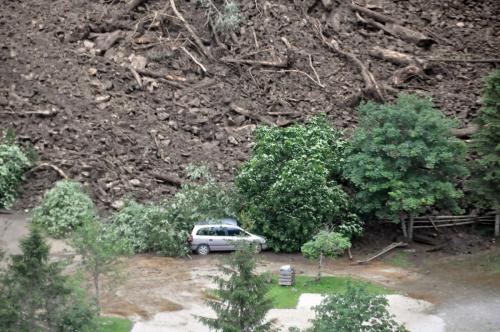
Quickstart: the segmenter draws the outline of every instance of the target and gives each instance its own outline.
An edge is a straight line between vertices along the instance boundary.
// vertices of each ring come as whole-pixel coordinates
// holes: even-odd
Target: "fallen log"
[[[414,64],[415,65],[419,65],[424,68],[426,67],[426,63],[424,60],[409,54],[403,53],[396,51],[376,46],[371,49],[367,52],[372,56],[384,60],[385,60],[398,65],[402,65],[406,66]]]
[[[148,0],[133,0],[128,3],[127,3],[126,7],[128,12],[130,12],[134,10],[137,7],[142,4],[146,2]]]
[[[350,6],[351,9],[367,16],[378,21],[386,23],[392,23],[401,24],[401,22],[400,21],[387,16],[369,9],[365,7],[360,6],[353,3],[351,3]]]
[[[323,43],[325,45],[330,49],[343,56],[348,59],[357,66],[363,79],[365,84],[364,93],[365,97],[372,99],[378,102],[384,102],[385,98],[384,99],[383,88],[378,84],[373,75],[363,63],[353,54],[348,52],[341,49],[339,42],[332,38],[329,40],[323,35],[321,26],[319,22],[315,20],[314,24]]]
[[[420,32],[407,28],[398,24],[393,23],[389,23],[383,24],[370,19],[366,19],[362,18],[363,21],[376,27],[380,29],[389,34],[408,42],[413,43],[420,47],[424,48],[428,48],[433,45],[436,41]]]
[[[240,59],[228,58],[223,58],[219,59],[223,62],[232,63],[237,63],[253,65],[257,65],[271,67],[285,68],[288,67],[288,58],[285,60],[276,60],[274,61],[258,60]]]
[[[49,117],[54,116],[58,113],[58,109],[52,108],[51,109],[32,111],[25,111],[21,112],[9,111],[0,111],[0,114],[19,115],[23,116],[28,115],[35,115],[43,117]]]
[[[102,53],[103,53],[112,47],[119,39],[123,38],[123,31],[121,30],[116,30],[115,32],[102,34],[96,38],[95,44],[95,48],[101,52]]]
[[[229,106],[232,111],[233,111],[239,114],[255,120],[266,124],[269,125],[274,125],[274,123],[270,120],[265,117],[255,113],[253,113],[231,102]]]
[[[195,43],[200,49],[203,54],[209,58],[212,58],[211,52],[208,48],[204,46],[202,41],[201,40],[195,32],[194,28],[190,25],[180,13],[177,8],[174,0],[170,0],[170,5],[176,17],[181,21],[188,32],[189,32]]]
[[[474,134],[479,130],[479,127],[477,125],[473,124],[472,124],[467,127],[463,128],[456,128],[451,130],[452,134],[458,138],[466,138],[470,137]]]
[[[26,173],[31,173],[41,168],[48,167],[46,168],[50,168],[57,172],[59,175],[65,179],[67,179],[69,178],[65,172],[60,168],[52,164],[48,163],[42,163],[27,171],[29,172]]]
[[[419,234],[414,234],[413,239],[413,241],[420,243],[425,244],[436,246],[442,244],[442,241],[438,239],[433,238],[425,235]]]
[[[362,264],[366,264],[372,261],[377,258],[378,258],[396,248],[400,247],[404,247],[408,246],[408,244],[404,242],[396,242],[389,245],[373,256],[365,260],[358,260],[355,264],[361,265]]]
[[[183,183],[183,181],[179,178],[176,176],[162,174],[151,172],[149,174],[159,181],[168,183],[175,186],[180,187]]]

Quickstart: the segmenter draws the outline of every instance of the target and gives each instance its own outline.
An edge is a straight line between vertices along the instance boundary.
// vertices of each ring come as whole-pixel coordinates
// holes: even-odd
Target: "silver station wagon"
[[[206,255],[212,251],[231,251],[235,250],[235,241],[239,241],[242,240],[254,243],[258,252],[267,248],[266,241],[264,237],[252,234],[235,225],[221,224],[204,224],[194,226],[190,236],[188,238],[188,242],[192,250],[196,251],[199,255]]]

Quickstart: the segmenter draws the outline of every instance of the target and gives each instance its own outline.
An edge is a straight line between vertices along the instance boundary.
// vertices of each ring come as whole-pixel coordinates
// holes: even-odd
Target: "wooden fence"
[[[402,225],[404,234],[407,230],[407,235],[411,240],[413,237],[413,233],[415,229],[437,229],[441,227],[450,227],[474,224],[485,224],[494,225],[494,234],[497,238],[500,234],[500,210],[495,213],[490,213],[482,215],[478,215],[474,214],[458,216],[449,216],[445,215],[439,216],[425,216],[409,218]],[[406,224],[408,228],[406,231]]]

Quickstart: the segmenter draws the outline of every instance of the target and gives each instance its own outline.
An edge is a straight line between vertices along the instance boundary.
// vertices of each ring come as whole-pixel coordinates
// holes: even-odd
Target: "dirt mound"
[[[195,1],[176,1],[177,10],[187,21],[198,38],[191,34],[167,1],[150,0],[132,9],[124,2],[72,0],[34,1],[28,3],[9,1],[4,3],[0,23],[0,128],[13,128],[22,140],[35,146],[43,160],[59,166],[71,177],[87,184],[100,204],[106,206],[125,195],[133,195],[140,199],[157,199],[174,193],[184,176],[183,167],[189,163],[207,163],[220,179],[231,180],[233,172],[248,156],[252,146],[252,132],[258,123],[273,123],[282,126],[301,121],[324,111],[337,128],[352,130],[356,123],[355,106],[362,98],[391,100],[397,92],[412,92],[431,97],[446,115],[458,117],[464,127],[479,109],[482,78],[494,68],[495,63],[483,61],[498,56],[498,27],[495,22],[499,7],[498,1],[364,1],[362,9],[336,1],[240,1],[242,24],[233,34],[213,33],[204,9],[197,7]],[[31,206],[59,176],[51,169],[41,169],[29,175],[20,206]],[[411,60],[399,64],[373,56],[380,49],[390,49],[410,55]],[[473,59],[477,62],[449,61]]]

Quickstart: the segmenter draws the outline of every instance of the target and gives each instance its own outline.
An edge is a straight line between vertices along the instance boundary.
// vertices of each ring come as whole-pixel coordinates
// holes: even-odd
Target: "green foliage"
[[[213,291],[218,300],[207,300],[207,305],[215,311],[217,318],[198,317],[198,319],[212,330],[226,332],[266,332],[274,330],[273,321],[265,321],[266,314],[272,306],[272,302],[269,298],[265,297],[268,287],[265,280],[265,276],[255,274],[256,261],[254,247],[245,241],[238,244],[238,250],[232,254],[226,262],[226,266],[219,266],[220,272],[225,276],[221,277],[217,276],[212,277],[218,288]]]
[[[323,264],[323,258],[326,257],[334,258],[341,255],[343,252],[351,247],[351,242],[345,235],[335,232],[321,231],[316,235],[315,235],[311,241],[307,242],[301,247],[301,251],[306,258],[315,260],[319,259],[317,280],[321,279],[321,272]]]
[[[312,240],[306,243],[302,246],[301,251],[306,258],[315,260],[320,258],[320,254],[326,257],[334,258],[343,254],[345,250],[349,249],[351,246],[349,239],[339,233],[333,232],[322,231],[315,235]]]
[[[308,331],[313,332],[400,332],[407,331],[405,327],[394,321],[393,317],[387,310],[388,302],[385,297],[372,295],[363,287],[348,284],[346,294],[329,294],[322,302],[319,306],[315,307],[315,318],[312,322],[314,326]]]
[[[499,194],[500,182],[500,70],[496,70],[486,79],[486,86],[484,91],[483,104],[484,105],[475,121],[479,125],[479,130],[472,138],[470,149],[477,157],[472,164],[472,176],[468,187],[473,190],[474,196],[474,201],[480,206],[486,208],[500,209],[500,198]]]
[[[75,290],[70,279],[62,274],[62,264],[55,262],[49,264],[49,247],[38,230],[32,229],[28,237],[22,240],[20,246],[23,254],[12,256],[7,271],[2,275],[0,289],[0,325],[3,331],[38,331],[42,330],[59,331],[78,331],[92,320],[93,314],[84,297]]]
[[[117,259],[120,255],[129,254],[128,247],[125,238],[118,236],[117,232],[112,232],[105,227],[103,223],[94,218],[94,219],[85,220],[83,224],[76,229],[71,240],[72,246],[81,257],[81,265],[85,271],[89,274],[93,282],[95,299],[97,313],[100,313],[100,302],[102,277],[108,274],[112,274],[116,275],[118,271],[116,263]]]
[[[0,208],[9,208],[12,204],[17,196],[18,188],[24,179],[24,172],[32,165],[29,159],[19,146],[15,144],[15,136],[7,135],[3,141],[0,141]]]
[[[186,252],[186,243],[187,233],[181,231],[168,220],[168,212],[162,205],[148,204],[141,204],[131,200],[126,200],[122,209],[113,215],[111,227],[117,235],[127,240],[132,251],[136,253],[152,252],[156,252],[171,256],[183,256]]]
[[[219,9],[212,0],[196,0],[197,5],[206,10],[206,14],[209,20],[215,20],[214,27],[218,30],[227,33],[234,31],[238,28],[241,23],[242,19],[238,4],[234,1],[230,0],[225,0],[223,6]]]
[[[236,178],[236,183],[246,202],[245,216],[252,220],[256,231],[266,237],[270,246],[276,251],[296,251],[324,225],[344,227],[344,231],[352,235],[360,230],[358,217],[351,210],[348,196],[335,180],[340,178],[345,143],[340,134],[332,130],[326,118],[322,116],[314,119],[306,125],[295,125],[287,128],[267,127],[259,127],[256,132],[256,145],[254,146],[252,158],[244,164]]]
[[[186,239],[194,224],[203,220],[237,216],[240,202],[238,193],[234,188],[228,185],[219,183],[208,173],[208,168],[202,167],[188,166],[187,172],[192,181],[198,181],[183,185],[180,191],[170,200],[161,204],[141,204],[131,200],[125,201],[124,207],[111,217],[112,227],[116,233],[125,238],[131,246],[132,250],[137,253],[152,252],[168,256],[184,256],[191,250],[187,246]]]
[[[241,203],[238,191],[233,185],[218,182],[210,175],[206,166],[197,166],[189,165],[186,170],[188,177],[194,182],[183,184],[181,189],[170,201],[166,202],[166,208],[168,212],[168,220],[176,225],[181,229],[190,232],[194,223],[209,219],[215,219],[225,217],[237,217],[239,213]]]
[[[345,294],[346,291],[349,284],[363,286],[369,293],[374,295],[387,294],[388,290],[380,286],[360,280],[349,277],[325,276],[318,281],[315,277],[299,275],[296,278],[296,284],[292,287],[285,287],[278,285],[278,281],[274,279],[271,287],[266,295],[267,298],[272,299],[273,303],[273,308],[286,309],[293,309],[297,306],[300,295],[304,293],[327,294]]]
[[[57,182],[53,188],[46,192],[40,205],[35,208],[33,214],[32,219],[32,223],[42,226],[45,231],[50,235],[56,237],[65,237],[86,221],[91,220],[96,216],[96,209],[91,199],[85,192],[81,184],[77,182],[69,180],[63,180]]]
[[[445,118],[439,110],[434,109],[430,100],[420,98],[414,95],[401,95],[394,104],[385,104],[365,103],[358,109],[361,114],[360,124],[353,137],[345,168],[345,174],[358,188],[357,197],[359,210],[368,213],[374,213],[380,218],[395,221],[403,215],[417,215],[425,211],[426,206],[448,209],[455,214],[460,211],[457,201],[463,193],[455,188],[454,178],[467,175],[467,169],[463,166],[465,150],[464,143],[452,135],[451,130],[455,125],[454,121]]]

